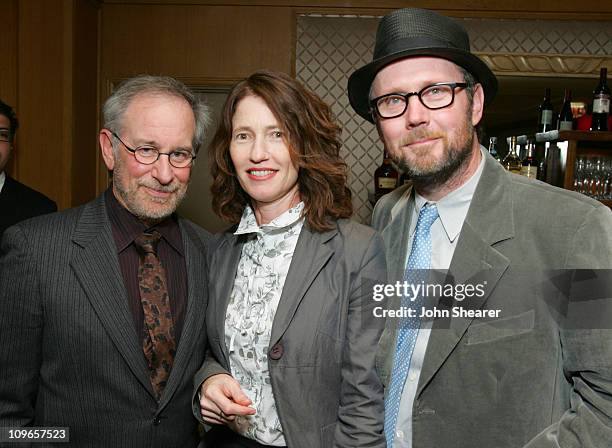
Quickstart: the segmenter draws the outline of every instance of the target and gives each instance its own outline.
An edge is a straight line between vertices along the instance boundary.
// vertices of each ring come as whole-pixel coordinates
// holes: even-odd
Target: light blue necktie
[[[387,447],[392,448],[394,440],[397,419],[403,388],[409,368],[412,354],[420,326],[420,317],[403,317],[398,324],[397,340],[393,366],[389,388],[385,402],[385,436],[387,440]],[[427,271],[430,267],[431,253],[431,226],[438,217],[437,207],[431,203],[421,208],[417,223],[411,251],[408,260],[404,276],[404,280],[409,284],[416,284],[427,280]],[[419,310],[423,302],[423,297],[419,294],[413,302],[408,296],[402,297],[401,306]]]

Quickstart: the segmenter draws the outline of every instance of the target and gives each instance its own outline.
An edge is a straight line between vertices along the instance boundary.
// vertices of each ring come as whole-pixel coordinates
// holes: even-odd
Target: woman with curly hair
[[[207,434],[207,445],[216,448],[283,446],[294,448],[385,447],[383,432],[383,390],[375,369],[375,353],[384,322],[373,317],[372,284],[386,282],[386,266],[381,238],[373,230],[348,220],[352,213],[351,193],[347,185],[347,167],[340,155],[340,128],[334,121],[329,106],[295,80],[284,74],[260,71],[235,85],[227,99],[210,150],[214,212],[234,226],[220,237],[209,258],[210,284],[206,325],[212,349],[195,380],[199,401],[195,399],[194,413],[202,421],[214,426]]]

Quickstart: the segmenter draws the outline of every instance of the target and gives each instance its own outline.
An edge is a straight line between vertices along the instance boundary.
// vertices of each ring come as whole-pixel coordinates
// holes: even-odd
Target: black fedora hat
[[[470,52],[469,37],[464,27],[455,20],[432,11],[415,8],[407,8],[394,11],[382,18],[377,31],[375,47],[372,62],[358,69],[349,77],[348,90],[350,104],[358,114],[370,122],[374,121],[370,111],[369,96],[371,85],[377,73],[385,66],[399,59],[414,56],[432,56],[449,60],[469,71],[483,87],[485,95],[485,106],[491,102],[497,91],[497,79],[487,65],[479,58]]]

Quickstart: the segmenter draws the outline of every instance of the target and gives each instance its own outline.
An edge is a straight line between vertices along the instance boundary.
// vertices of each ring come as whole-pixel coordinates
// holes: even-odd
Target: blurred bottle
[[[554,129],[553,122],[553,115],[554,117],[553,107],[550,99],[551,95],[551,89],[546,87],[544,98],[542,102],[539,106],[539,111],[538,132],[546,132]]]
[[[539,146],[539,151],[537,159],[538,163],[537,179],[543,182],[547,182],[547,162],[548,148],[546,144]]]
[[[383,162],[376,170],[374,174],[375,184],[375,201],[377,201],[384,195],[394,190],[398,185],[399,172],[393,167],[387,151],[385,149],[384,153]]]
[[[558,130],[573,130],[573,116],[571,106],[571,89],[565,89],[564,99],[563,104],[558,117]]]
[[[561,162],[561,148],[554,142],[547,143],[546,166],[546,183],[563,188],[563,172]]]
[[[498,152],[497,147],[497,137],[490,137],[489,142],[488,151],[491,156],[496,160],[501,163],[502,160]]]
[[[607,84],[607,68],[603,66],[600,70],[600,78],[599,83],[593,92],[593,112],[590,130],[593,131],[608,131],[608,121],[610,106],[610,90]]]
[[[511,138],[509,151],[505,158],[503,159],[502,164],[507,171],[513,172],[520,175],[522,168],[522,164],[520,159],[516,151],[517,140],[516,136],[512,136]]]
[[[538,163],[535,158],[534,153],[535,146],[532,141],[527,141],[527,152],[525,157],[522,162],[522,168],[520,174],[524,176],[529,178],[536,179],[538,172]]]

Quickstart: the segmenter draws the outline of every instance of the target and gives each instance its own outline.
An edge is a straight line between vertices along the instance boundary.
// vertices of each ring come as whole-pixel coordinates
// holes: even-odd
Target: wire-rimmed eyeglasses
[[[111,132],[114,137],[124,146],[126,150],[132,154],[139,163],[147,165],[151,165],[157,161],[161,155],[166,155],[171,165],[176,168],[185,168],[191,165],[194,161],[196,157],[192,152],[184,150],[178,150],[167,153],[164,153],[153,147],[147,146],[142,146],[134,149],[130,147],[124,142],[121,139],[115,132]]]
[[[417,92],[399,93],[389,93],[370,100],[371,111],[377,113],[380,118],[394,118],[402,115],[406,110],[408,105],[408,101],[411,96],[417,96],[423,106],[431,110],[441,109],[449,106],[454,102],[455,94],[455,88],[466,88],[469,84],[462,82],[448,82],[429,85]]]

